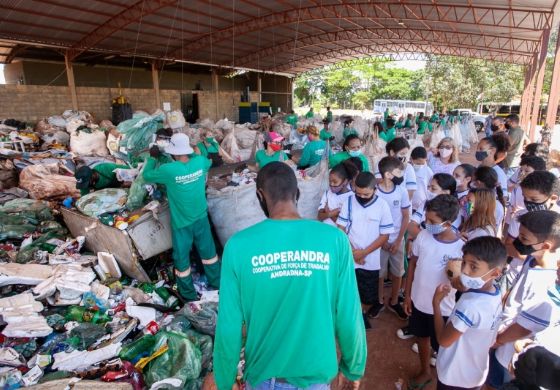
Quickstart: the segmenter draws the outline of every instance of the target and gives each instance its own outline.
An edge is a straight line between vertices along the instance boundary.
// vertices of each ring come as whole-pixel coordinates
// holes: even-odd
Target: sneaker
[[[398,303],[400,304],[404,303],[405,297],[404,298],[404,293],[402,290],[399,292],[398,299]]]
[[[372,329],[372,327],[368,319],[368,317],[366,313],[363,313],[363,319],[366,332]]]
[[[378,318],[380,314],[385,308],[386,307],[382,304],[379,303],[374,305],[368,310],[367,315],[367,317],[373,319]]]
[[[418,353],[419,353],[418,344],[416,343],[414,343],[411,348],[413,352]]]
[[[384,287],[391,287],[392,285],[392,281],[389,279],[385,279],[384,282]]]
[[[436,366],[437,356],[437,352],[432,352],[432,356],[430,358],[430,364],[433,368],[434,367]],[[418,347],[418,343],[414,343],[411,348],[413,352],[418,353],[419,353]]]
[[[400,339],[405,340],[409,339],[414,337],[414,335],[410,333],[410,330],[408,326],[407,326],[397,330],[397,335]]]
[[[389,303],[388,308],[388,309],[394,313],[399,319],[403,320],[407,320],[408,318],[402,307],[398,302],[397,304],[391,305]]]

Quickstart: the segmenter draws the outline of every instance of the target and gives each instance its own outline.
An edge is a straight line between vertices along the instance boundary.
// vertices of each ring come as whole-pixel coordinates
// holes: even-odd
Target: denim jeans
[[[305,388],[297,387],[288,383],[282,382],[277,382],[276,378],[272,378],[261,383],[257,387],[251,386],[248,382],[246,385],[246,390],[330,390],[330,384],[315,384]]]

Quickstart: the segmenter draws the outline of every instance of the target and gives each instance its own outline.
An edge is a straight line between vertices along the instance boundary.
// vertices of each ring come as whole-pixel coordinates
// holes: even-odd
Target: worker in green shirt
[[[80,190],[81,196],[88,194],[92,189],[97,190],[108,188],[120,187],[122,183],[117,180],[115,169],[129,169],[129,167],[125,165],[121,165],[113,163],[100,163],[91,167],[87,166],[82,166],[75,172],[76,184],[76,188]]]
[[[395,139],[396,135],[395,122],[395,120],[389,117],[386,121],[387,125],[386,129],[383,131],[379,133],[379,138],[383,139],[384,141],[388,143],[394,139]]]
[[[352,118],[348,119],[344,122],[343,133],[343,138],[345,139],[350,135],[358,135],[358,133],[356,129],[352,126],[353,122]]]
[[[431,132],[433,128],[431,122],[430,124],[429,119],[427,116],[423,116],[421,120],[418,125],[418,127],[417,134],[424,135],[426,132],[427,129],[430,133]]]
[[[201,134],[203,137],[202,141],[197,144],[198,150],[200,151],[200,155],[204,156],[212,161],[212,167],[217,167],[223,165],[223,160],[220,154],[220,145],[215,139],[210,130],[206,130]]]
[[[143,171],[143,178],[148,182],[165,185],[171,213],[171,221],[174,265],[177,284],[180,295],[188,301],[198,300],[198,296],[194,287],[191,273],[190,260],[190,252],[194,243],[201,258],[205,273],[210,287],[218,289],[220,285],[220,267],[208,217],[208,210],[206,198],[206,179],[208,171],[211,165],[211,161],[204,157],[193,153],[193,149],[189,143],[189,137],[181,132],[172,136],[169,145],[165,147],[165,152],[171,155],[175,161],[155,168],[156,160],[160,153],[159,149],[155,144],[150,150],[151,158],[148,158]]]
[[[358,389],[360,379],[364,373],[367,354],[367,344],[358,294],[351,246],[343,231],[320,222],[302,219],[298,212],[297,204],[299,193],[297,180],[292,169],[285,164],[271,163],[259,172],[256,183],[258,201],[267,219],[232,236],[224,248],[222,281],[214,349],[214,372],[217,388],[230,390],[235,387],[241,350],[244,345],[244,379],[250,389],[325,389],[337,375],[342,388]],[[337,355],[337,344],[340,352],[340,361]]]
[[[362,149],[362,143],[360,139],[357,135],[353,134],[345,138],[343,146],[343,151],[336,154],[332,156],[329,160],[329,167],[332,168],[342,162],[353,157],[358,158],[362,161],[362,171],[370,172],[369,163],[367,159],[363,154]]]
[[[385,108],[387,109],[385,110],[383,116],[384,114],[384,121],[386,121],[389,117],[390,115],[389,108]]]
[[[396,130],[397,129],[403,129],[405,126],[405,118],[402,116],[401,115],[395,125]]]
[[[296,128],[297,127],[298,117],[293,110],[291,110],[289,116],[288,114],[285,118],[285,122],[291,125],[292,129],[292,130]]]
[[[324,141],[330,141],[334,140],[334,136],[329,132],[329,124],[328,119],[324,119],[323,122],[323,128],[320,132],[320,139]]]
[[[313,166],[319,163],[324,155],[327,148],[327,144],[324,140],[320,140],[319,131],[315,126],[308,126],[307,131],[308,136],[310,142],[304,147],[302,155],[298,165],[298,169],[305,169]]]
[[[281,135],[275,132],[269,132],[268,135],[269,140],[266,143],[266,150],[258,150],[256,153],[255,158],[257,169],[261,169],[268,164],[275,161],[279,161],[282,162],[288,160],[288,156],[286,154],[282,149],[282,143],[284,139]]]
[[[311,119],[313,118],[315,114],[314,113],[313,107],[310,107],[309,111],[307,112],[305,116],[307,119]]]
[[[327,106],[327,112],[326,119],[327,119],[329,124],[332,123],[333,123],[333,114],[330,107],[331,106]]]
[[[412,128],[413,126],[413,116],[412,114],[408,114],[406,120],[404,124],[404,128]]]
[[[431,124],[432,123],[434,123],[439,119],[439,115],[435,110],[430,119]]]

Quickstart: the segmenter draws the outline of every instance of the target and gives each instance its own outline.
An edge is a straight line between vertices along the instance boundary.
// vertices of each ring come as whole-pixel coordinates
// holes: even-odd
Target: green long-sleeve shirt
[[[230,390],[235,380],[242,343],[242,326],[246,325],[245,360],[245,378],[253,387],[272,377],[282,378],[295,386],[304,388],[314,384],[328,383],[337,375],[339,368],[336,349],[337,340],[341,351],[340,370],[348,379],[357,380],[363,375],[367,356],[367,346],[349,241],[342,231],[320,222],[307,220],[274,220],[268,219],[238,233],[229,239],[225,247],[222,262],[219,311],[216,333],[214,355],[215,378],[219,390]]]
[[[329,162],[329,167],[332,168],[335,166],[352,157],[349,153],[345,151],[346,152],[341,152],[337,153],[330,157]],[[370,172],[369,163],[365,155],[361,154],[358,156],[362,162],[362,167],[364,172]]]
[[[156,162],[153,158],[148,158],[143,171],[143,177],[148,182],[165,185],[171,213],[171,224],[173,229],[179,229],[190,225],[206,215],[207,211],[206,191],[205,190],[207,173],[211,165],[211,161],[202,156],[192,154],[188,162],[175,161],[171,163],[163,164],[159,168],[155,168]]]
[[[116,177],[116,173],[112,172],[116,169],[129,169],[129,167],[125,165],[121,165],[113,163],[100,163],[92,168],[93,171],[97,172],[98,176],[98,180],[93,187],[96,190],[104,189],[105,188],[118,187],[122,184],[118,182]],[[81,197],[87,194],[90,192],[91,188],[80,189]]]
[[[396,136],[396,132],[395,128],[391,128],[379,133],[379,138],[383,139],[387,143],[393,140]]]
[[[301,158],[299,164],[302,167],[311,166],[315,165],[320,162],[323,155],[327,146],[326,142],[322,140],[316,140],[310,142],[306,144],[303,150]]]

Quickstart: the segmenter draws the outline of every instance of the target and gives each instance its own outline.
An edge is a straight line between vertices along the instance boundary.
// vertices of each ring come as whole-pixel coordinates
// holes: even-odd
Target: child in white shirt
[[[386,202],[375,194],[376,179],[374,175],[368,172],[362,172],[355,178],[355,195],[348,198],[346,202],[342,207],[337,220],[337,225],[348,234],[354,257],[354,264],[356,271],[356,276],[366,330],[371,328],[368,318],[368,311],[379,303],[378,288],[380,264],[380,249],[388,240],[394,229],[390,209]]]
[[[451,260],[462,256],[463,241],[452,227],[452,222],[456,219],[459,212],[459,205],[457,199],[451,195],[439,195],[426,203],[426,227],[413,242],[405,291],[404,311],[410,316],[409,323],[410,332],[417,337],[421,369],[419,374],[410,380],[410,386],[416,388],[422,388],[431,382],[430,363],[430,345],[436,352],[438,348],[434,327],[433,296],[436,289],[439,285],[448,281],[446,272],[447,262]],[[455,303],[455,289],[451,289],[449,294],[441,302],[441,314],[445,317],[450,316]]]
[[[437,390],[448,390],[477,389],[484,384],[489,366],[488,351],[494,343],[501,312],[501,291],[494,282],[501,275],[501,271],[506,261],[505,247],[498,238],[486,236],[469,240],[463,248],[463,256],[460,283],[465,289],[445,324],[439,304],[452,291],[449,284],[441,284],[434,294],[433,303],[435,332],[440,346],[436,365],[438,378]]]
[[[329,175],[329,188],[323,195],[320,202],[317,219],[333,226],[336,226],[336,221],[342,207],[346,202],[348,198],[354,195],[354,194],[350,187],[351,182],[358,172],[354,164],[345,161],[332,168]]]

